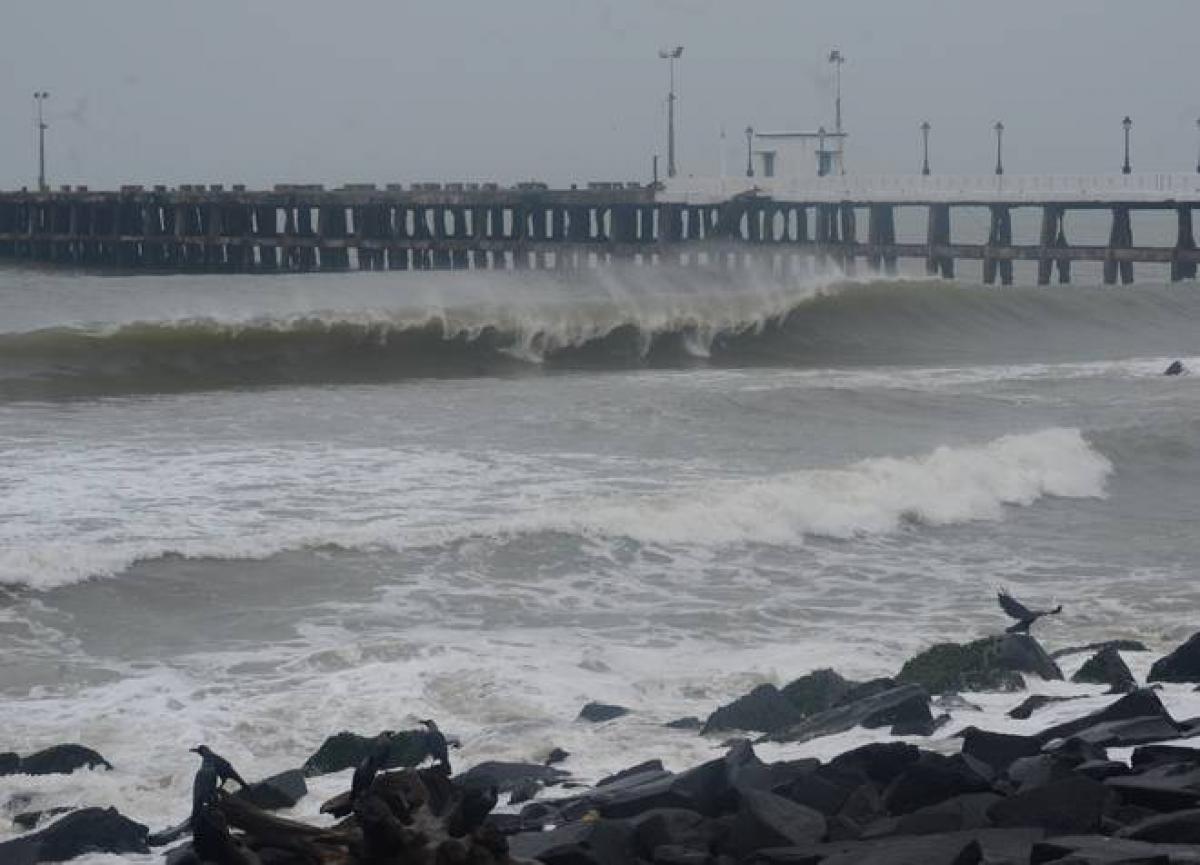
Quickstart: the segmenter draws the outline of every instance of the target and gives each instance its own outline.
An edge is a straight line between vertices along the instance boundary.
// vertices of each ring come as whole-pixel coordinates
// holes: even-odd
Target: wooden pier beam
[[[1013,261],[1008,258],[998,258],[993,254],[996,248],[1008,248],[1012,246],[1012,231],[1011,208],[1006,205],[991,205],[989,209],[990,213],[990,224],[989,233],[983,266],[983,278],[985,284],[995,284],[998,275],[1003,285],[1011,285],[1013,280]]]
[[[1128,250],[1132,248],[1132,230],[1129,206],[1117,204],[1112,211],[1112,223],[1108,248],[1108,255],[1104,262],[1103,271],[1103,280],[1106,285],[1115,284],[1119,273],[1122,284],[1130,284],[1133,279],[1133,265],[1131,261],[1117,258],[1114,254],[1117,250]]]
[[[951,246],[951,225],[950,206],[946,204],[929,204],[928,209],[926,272],[931,275],[939,274],[943,277],[952,279],[955,274],[954,258],[938,249]]]
[[[1178,232],[1175,250],[1176,254],[1171,263],[1171,281],[1175,282],[1185,279],[1195,279],[1197,275],[1197,263],[1193,260],[1185,261],[1180,259],[1180,253],[1194,251],[1196,247],[1193,226],[1193,210],[1191,205],[1178,205],[1177,210]]]

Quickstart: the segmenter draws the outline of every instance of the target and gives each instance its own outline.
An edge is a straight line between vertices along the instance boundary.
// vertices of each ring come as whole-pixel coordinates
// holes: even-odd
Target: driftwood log
[[[351,805],[348,793],[333,798],[321,810],[346,817],[333,827],[319,827],[273,815],[235,797],[223,796],[196,817],[191,848],[180,849],[168,858],[175,865],[411,865],[516,865],[509,854],[507,840],[499,831],[484,822],[496,799],[490,791],[454,784],[437,768],[416,771],[409,769],[377,775],[368,791]]]

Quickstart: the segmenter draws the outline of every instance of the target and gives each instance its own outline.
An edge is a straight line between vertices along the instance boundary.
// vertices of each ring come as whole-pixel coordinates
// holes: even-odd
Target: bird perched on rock
[[[219,787],[218,773],[214,765],[206,760],[201,765],[197,771],[193,783],[193,800],[191,816],[193,831],[204,811],[217,800]]]
[[[211,767],[217,779],[217,785],[221,786],[228,780],[232,780],[244,788],[248,786],[228,760],[220,756],[203,744],[189,750],[201,756],[202,760],[202,771],[205,766]]]
[[[1005,590],[999,590],[998,595],[998,603],[1006,614],[1018,621],[1006,629],[1006,633],[1029,633],[1031,625],[1042,616],[1059,614],[1062,610],[1062,605],[1050,610],[1031,610],[1013,597]]]
[[[452,772],[448,752],[448,742],[445,736],[431,718],[419,722],[426,727],[426,746],[430,754],[444,769],[448,777]]]
[[[387,759],[391,748],[393,731],[384,731],[377,737],[367,754],[356,768],[353,775],[350,796],[351,805],[363,794],[370,789],[372,782],[379,771],[386,767]]]

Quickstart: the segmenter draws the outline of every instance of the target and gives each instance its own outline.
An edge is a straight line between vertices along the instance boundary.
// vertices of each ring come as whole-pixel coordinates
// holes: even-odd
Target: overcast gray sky
[[[832,127],[832,78],[827,52],[837,46],[848,57],[843,74],[848,172],[909,172],[919,168],[919,121],[930,120],[935,173],[986,173],[992,168],[993,121],[1004,120],[1009,172],[1092,173],[1120,168],[1122,116],[1132,115],[1135,169],[1151,171],[1195,170],[1200,109],[1200,0],[634,0],[203,0],[3,0],[0,27],[0,188],[34,185],[36,174],[32,92],[50,90],[48,162],[51,183],[235,183],[543,179],[556,184],[597,179],[647,179],[653,152],[665,153],[667,68],[655,53],[664,45],[686,46],[677,71],[680,172],[717,174],[723,126],[731,168],[742,155],[742,129]]]

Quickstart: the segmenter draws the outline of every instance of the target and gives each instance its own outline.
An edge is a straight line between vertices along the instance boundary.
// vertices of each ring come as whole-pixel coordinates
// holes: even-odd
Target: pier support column
[[[855,249],[857,244],[856,233],[856,210],[852,204],[843,204],[840,208],[841,241],[844,249],[842,266],[844,271],[847,275],[853,275],[855,271]]]
[[[896,255],[885,252],[885,248],[895,245],[895,230],[894,209],[893,205],[872,205],[868,212],[868,245],[871,249],[869,264],[876,271],[894,275],[896,271]]]
[[[1043,209],[1042,225],[1040,235],[1040,251],[1038,265],[1038,285],[1049,285],[1053,266],[1057,266],[1060,283],[1070,283],[1070,260],[1064,256],[1056,256],[1054,252],[1067,246],[1065,231],[1064,210],[1061,206],[1047,205]]]
[[[1123,204],[1113,208],[1108,254],[1103,267],[1104,284],[1115,284],[1119,272],[1121,284],[1130,284],[1133,280],[1133,266],[1130,260],[1118,260],[1114,253],[1118,250],[1127,250],[1132,248],[1132,229],[1129,208]]]
[[[258,264],[259,269],[266,271],[275,271],[278,267],[277,247],[276,243],[278,234],[277,221],[277,208],[273,205],[259,205],[253,208],[254,234],[261,241],[257,246]],[[267,240],[271,243],[262,242]]]
[[[1171,264],[1171,280],[1175,282],[1184,279],[1195,279],[1197,275],[1197,265],[1195,261],[1181,261],[1177,253],[1194,251],[1196,247],[1193,228],[1193,214],[1192,205],[1179,205],[1177,209],[1178,231],[1176,250],[1177,255]]]
[[[985,284],[994,284],[998,275],[1003,285],[1011,285],[1013,280],[1013,263],[1011,258],[997,258],[993,253],[996,248],[1009,249],[1012,243],[1011,209],[1005,205],[991,205],[990,210],[990,228],[983,266],[983,276]]]
[[[951,227],[950,206],[945,204],[930,204],[928,210],[928,216],[926,272],[931,275],[940,275],[951,280],[955,276],[954,259],[943,249],[951,245]]]

